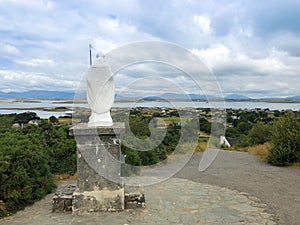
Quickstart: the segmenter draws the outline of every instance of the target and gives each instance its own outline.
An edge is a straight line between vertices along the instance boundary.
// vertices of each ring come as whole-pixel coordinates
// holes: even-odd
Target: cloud
[[[20,64],[26,66],[35,67],[40,66],[55,65],[55,62],[51,59],[43,59],[33,58],[35,59],[31,59],[27,61],[17,60],[15,60],[15,63]]]
[[[100,1],[94,0],[86,2],[77,1],[23,0],[0,0],[0,71],[5,71],[7,84],[0,84],[0,90],[17,89],[23,90],[37,88],[36,84],[31,80],[38,80],[44,88],[59,89],[75,87],[74,83],[79,82],[89,65],[88,44],[95,46],[92,53],[94,61],[98,51],[106,53],[118,47],[131,42],[150,40],[160,40],[175,43],[191,51],[201,59],[215,75],[222,87],[225,94],[237,92],[252,96],[271,95],[299,95],[299,88],[295,87],[299,84],[300,32],[300,2],[296,0],[286,0],[263,1],[213,0],[200,2],[196,0],[149,1],[123,0]],[[161,73],[167,80],[170,76],[174,82],[178,82],[186,90],[192,92],[196,91],[195,86],[180,73],[162,66],[154,68],[149,65],[142,65],[121,72],[116,78],[118,88],[141,77],[157,75]],[[178,67],[184,67],[185,60],[177,62]],[[25,82],[20,82],[20,75],[27,78]],[[119,58],[129,57],[125,54]],[[47,77],[51,81],[46,84]],[[155,83],[148,81],[150,86]]]
[[[193,16],[193,21],[201,30],[204,34],[208,34],[211,33],[211,25],[209,17],[205,15],[195,15],[197,16]]]
[[[41,10],[42,9],[49,9],[53,8],[54,4],[54,2],[53,1],[41,0],[1,0],[0,3],[12,4],[13,5],[18,7],[27,8],[33,8]]]
[[[285,1],[276,0],[274,1],[266,1],[262,3],[259,7],[255,7],[252,5],[250,9],[251,14],[254,18],[253,22],[253,26],[256,32],[263,36],[269,37],[279,32],[294,32],[300,35],[300,25],[298,22],[300,19],[299,9],[300,7],[300,2],[295,0],[291,0]]]
[[[251,97],[265,97],[269,96],[278,97],[294,95],[298,93],[297,88],[299,81],[300,58],[289,55],[286,51],[279,50],[274,47],[269,50],[266,57],[256,58],[252,58],[244,54],[232,54],[232,51],[227,47],[221,44],[218,44],[206,49],[199,50],[194,48],[193,53],[199,56],[209,67],[216,76],[224,93],[238,93],[247,94]]]
[[[20,53],[19,49],[12,45],[8,44],[4,44],[0,43],[0,53],[2,53],[2,55],[10,55],[8,56],[15,55],[20,55]]]
[[[78,82],[70,80],[63,79],[59,79],[54,77],[51,77],[47,74],[35,73],[31,73],[19,71],[14,71],[0,70],[0,79],[2,80],[2,84],[1,91],[7,92],[11,91],[20,92],[30,90],[53,90],[68,91],[73,90],[77,86]],[[20,84],[17,87],[16,83]]]

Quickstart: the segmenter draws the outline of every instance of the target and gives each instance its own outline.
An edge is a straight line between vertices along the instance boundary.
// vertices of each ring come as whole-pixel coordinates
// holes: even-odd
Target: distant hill
[[[31,90],[33,91],[19,92],[10,92],[6,93],[0,91],[0,98],[28,99],[73,99],[75,94],[74,92],[55,91],[39,90]],[[190,100],[208,101],[213,100],[223,100],[214,96],[209,96],[197,94],[187,94],[167,93],[162,94],[144,97],[132,95],[116,95],[115,98],[117,100],[128,100],[143,99],[147,101],[153,101],[166,99],[167,100],[183,100],[181,101]],[[267,98],[253,99],[243,95],[237,94],[229,94],[224,99],[228,101],[287,101],[300,101],[300,95],[284,98]]]
[[[299,96],[295,96],[286,98],[286,100],[300,100],[300,94]]]
[[[229,94],[231,95],[227,95],[225,98],[225,100],[250,100],[252,99],[248,97],[243,95],[237,94]]]
[[[180,94],[170,93],[166,93],[162,95],[161,94],[161,98],[167,99],[180,100],[191,100],[189,99],[196,100],[206,100],[206,96],[205,95],[193,94]]]
[[[12,98],[21,99],[19,98],[26,99],[73,99],[74,97],[74,92],[69,92],[53,91],[35,90],[31,91],[21,92],[10,92],[6,93],[4,92],[0,92],[0,97],[3,98]]]
[[[142,98],[145,100],[151,101],[164,99],[171,100],[206,100],[206,96],[205,95],[191,94],[182,94],[170,93],[166,93],[161,95],[155,96],[149,96]]]

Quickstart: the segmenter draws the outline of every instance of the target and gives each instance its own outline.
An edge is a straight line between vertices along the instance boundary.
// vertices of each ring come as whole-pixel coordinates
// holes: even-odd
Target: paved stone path
[[[216,159],[210,167],[205,172],[200,172],[197,170],[202,154],[195,154],[189,162],[175,177],[191,180],[195,182],[203,183],[225,187],[230,189],[248,193],[252,196],[259,198],[263,202],[267,204],[278,218],[278,225],[300,225],[300,168],[282,167],[276,167],[260,161],[258,158],[246,152],[220,151]]]
[[[102,212],[84,215],[76,216],[69,213],[51,213],[51,206],[52,194],[47,196],[42,200],[10,217],[6,218],[0,220],[0,225],[63,225],[67,224],[78,225],[94,225],[99,224],[104,225],[147,224],[151,225],[156,224],[179,224],[230,225],[246,224],[249,225],[271,225],[275,224],[275,218],[268,210],[268,206],[256,198],[244,193],[227,189],[216,186],[194,182],[189,180],[177,178],[172,178],[164,182],[143,188],[146,195],[146,209],[132,210],[127,210],[122,212],[110,213],[104,213]],[[60,185],[66,185],[66,183],[60,183]]]

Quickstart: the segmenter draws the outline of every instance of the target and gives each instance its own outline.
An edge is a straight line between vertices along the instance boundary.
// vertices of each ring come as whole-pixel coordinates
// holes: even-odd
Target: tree
[[[210,134],[211,130],[211,123],[204,118],[199,118],[200,130],[208,134]]]
[[[168,125],[167,130],[165,137],[163,141],[163,143],[167,152],[168,153],[172,153],[175,149],[178,144],[180,137],[181,127],[175,123],[172,123]]]
[[[260,121],[253,126],[248,135],[249,139],[250,146],[251,145],[255,145],[262,144],[270,140],[271,134],[271,126]]]
[[[229,138],[237,138],[241,135],[240,134],[237,130],[237,129],[230,127],[231,128],[226,128],[225,136]]]
[[[137,136],[142,137],[140,136],[148,137],[150,136],[149,123],[149,118],[147,118],[144,116],[138,113],[139,114],[131,115],[129,118],[129,126],[127,127],[126,128],[131,130],[134,135]]]
[[[121,168],[122,176],[129,176],[132,174],[138,174],[140,171],[140,167],[142,164],[141,160],[137,151],[131,149],[124,145],[121,145],[122,149],[122,154],[123,154],[125,158],[125,162],[124,165],[123,163]]]
[[[289,165],[293,163],[300,162],[300,123],[299,118],[291,111],[287,111],[284,117],[280,117],[275,123],[272,128],[271,139],[272,148],[269,153],[268,162],[274,165],[280,166],[284,166]]]
[[[245,112],[241,114],[240,119],[241,121],[254,123],[255,119],[256,121],[257,115],[256,113],[251,111],[252,112]]]
[[[55,116],[51,116],[49,119],[50,122],[53,123],[58,123],[59,121]]]
[[[242,134],[247,134],[251,128],[251,125],[247,122],[243,122],[245,121],[238,123],[236,127],[237,131],[241,133]]]
[[[40,119],[35,112],[26,112],[18,114],[15,117],[15,123],[23,124],[27,124],[30,120],[36,119]]]
[[[232,114],[227,113],[227,118],[226,120],[228,123],[232,123],[233,121]]]

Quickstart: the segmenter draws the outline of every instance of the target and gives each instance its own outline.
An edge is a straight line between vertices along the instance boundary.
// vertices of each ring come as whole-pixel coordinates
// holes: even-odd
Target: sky
[[[250,1],[236,0],[172,0],[168,1],[160,0],[88,0],[84,1],[74,0],[0,0],[0,91],[6,92],[15,91],[19,92],[31,90],[75,91],[89,67],[89,43],[93,46],[92,52],[93,60],[99,51],[105,54],[121,46],[135,42],[151,40],[170,42],[190,51],[200,59],[216,79],[224,95],[239,94],[254,98],[271,97],[284,97],[300,95],[300,0],[254,0]],[[117,92],[125,89],[134,83],[134,90],[151,90],[150,95],[173,91],[169,86],[178,86],[187,93],[197,93],[188,76],[174,67],[140,64],[120,71],[115,77]],[[154,79],[157,75],[162,79]]]

